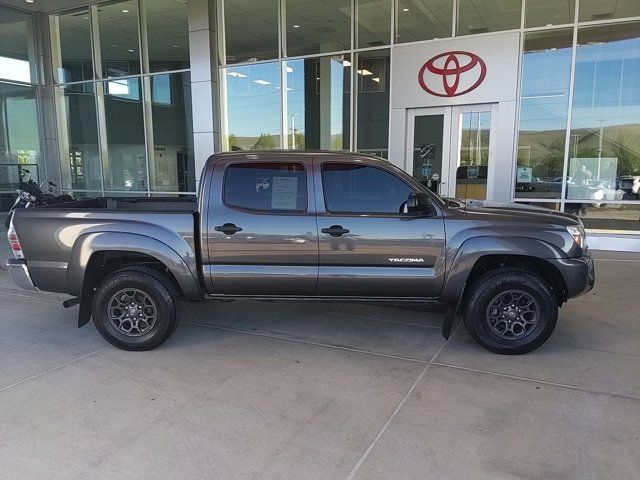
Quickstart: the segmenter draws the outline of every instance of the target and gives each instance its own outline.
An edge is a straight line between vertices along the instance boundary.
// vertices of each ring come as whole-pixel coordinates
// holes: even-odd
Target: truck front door
[[[437,297],[441,291],[444,277],[444,253],[445,239],[444,222],[438,205],[434,215],[427,217],[403,212],[403,205],[414,188],[400,174],[389,169],[358,162],[342,162],[318,159],[315,163],[319,237],[319,270],[318,295],[326,295],[396,297]]]
[[[203,266],[210,293],[238,295],[315,295],[318,273],[318,241],[312,180],[311,161],[300,157],[279,155],[273,160],[260,155],[247,155],[246,161],[235,157],[229,161],[222,160],[215,164],[210,186],[207,225],[208,264]]]

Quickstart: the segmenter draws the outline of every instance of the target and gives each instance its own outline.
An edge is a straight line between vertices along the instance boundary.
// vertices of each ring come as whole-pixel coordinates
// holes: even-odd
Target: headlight
[[[576,244],[582,249],[586,249],[587,246],[586,241],[586,234],[584,228],[580,225],[574,225],[572,226],[567,226],[566,228],[568,232],[571,236]]]

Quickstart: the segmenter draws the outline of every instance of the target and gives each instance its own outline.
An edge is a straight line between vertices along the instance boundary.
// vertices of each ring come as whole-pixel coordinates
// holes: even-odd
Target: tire
[[[503,268],[486,272],[471,284],[466,301],[463,315],[465,326],[475,340],[484,348],[494,353],[512,355],[528,353],[543,345],[553,332],[557,321],[558,309],[556,296],[542,278],[528,271],[510,268]]]
[[[150,350],[164,343],[171,335],[178,325],[180,314],[179,295],[172,282],[163,274],[150,268],[142,267],[129,267],[111,273],[98,286],[92,301],[92,314],[95,326],[104,339],[113,345],[123,350],[136,351]]]

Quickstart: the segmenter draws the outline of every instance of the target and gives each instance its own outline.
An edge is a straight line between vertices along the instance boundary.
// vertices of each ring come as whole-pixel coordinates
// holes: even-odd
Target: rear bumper
[[[587,251],[582,257],[566,259],[558,259],[551,261],[561,274],[567,288],[567,298],[573,298],[586,293],[593,289],[595,282],[595,267],[593,259]]]
[[[33,283],[33,282],[29,273],[26,260],[22,259],[8,259],[6,264],[11,280],[18,286],[27,290],[38,290]]]

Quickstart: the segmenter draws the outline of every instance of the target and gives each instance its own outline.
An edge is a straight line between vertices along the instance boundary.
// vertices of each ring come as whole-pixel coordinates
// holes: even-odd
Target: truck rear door
[[[445,234],[444,221],[438,207],[435,215],[427,217],[400,212],[413,188],[409,183],[390,170],[381,167],[350,161],[341,162],[337,159],[325,160],[318,158],[315,165],[319,237],[319,272],[318,295],[339,295],[393,297],[436,297],[443,287]]]
[[[207,231],[208,264],[204,264],[204,272],[209,281],[209,292],[236,295],[313,295],[316,291],[318,272],[318,238],[313,190],[311,161],[300,156],[275,155],[267,159],[264,154],[254,155],[248,154],[246,158],[235,156],[227,160],[220,160],[215,165],[208,194]]]

